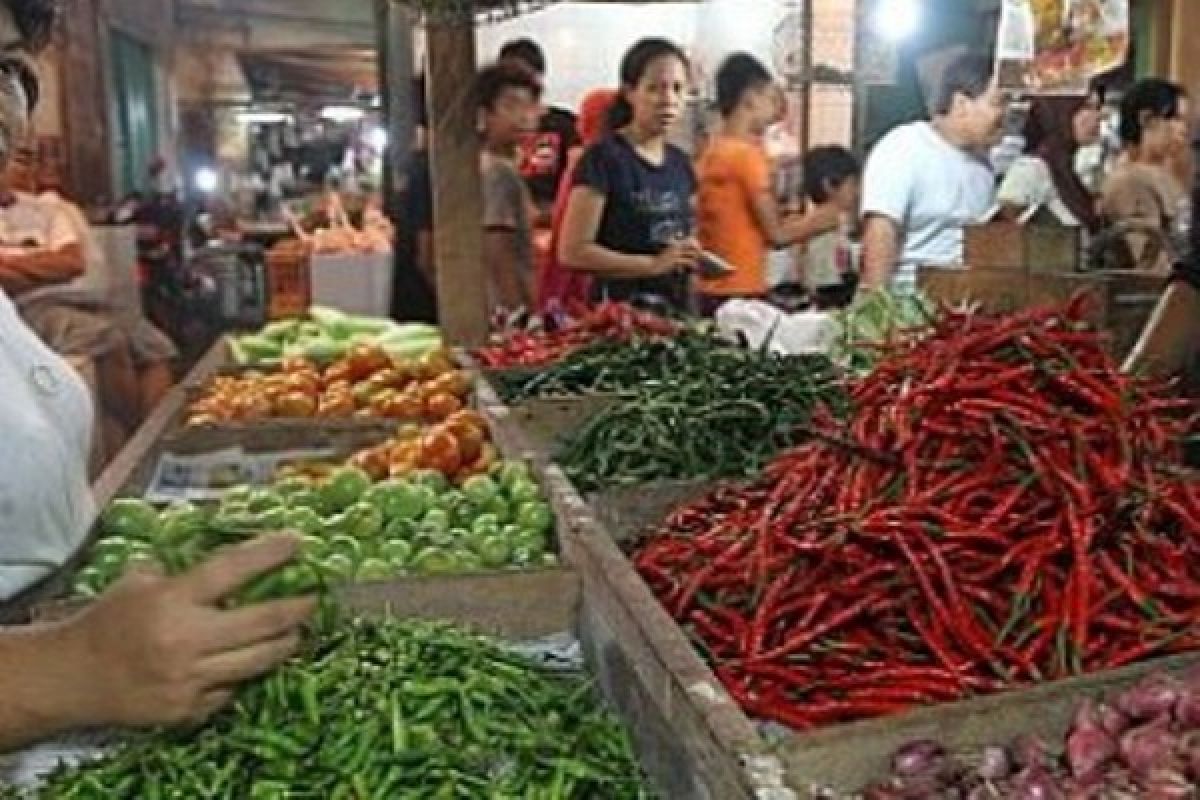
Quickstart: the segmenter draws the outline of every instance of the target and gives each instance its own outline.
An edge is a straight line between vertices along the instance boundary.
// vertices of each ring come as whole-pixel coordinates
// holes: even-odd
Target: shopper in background
[[[1085,96],[1041,97],[1033,99],[1024,131],[1025,154],[1016,160],[1005,175],[998,192],[997,202],[1020,212],[1032,206],[1046,207],[1063,225],[1080,226],[1093,233],[1101,226],[1097,199],[1087,188],[1076,170],[1076,155],[1080,149],[1096,143],[1100,138],[1104,92],[1098,87]]]
[[[933,119],[901,126],[887,134],[875,147],[866,164],[863,185],[863,287],[871,290],[890,286],[900,292],[914,292],[919,266],[962,266],[964,226],[982,217],[993,204],[995,178],[985,155],[999,139],[1007,102],[991,77],[992,61],[979,54],[963,53],[951,59],[934,82],[930,102]]]
[[[59,623],[0,629],[0,696],[4,696],[4,713],[0,713],[0,751],[13,749],[67,730],[100,726],[143,726],[201,720],[230,700],[235,684],[264,673],[289,655],[297,644],[296,628],[313,612],[312,599],[289,600],[225,611],[220,601],[251,580],[292,560],[299,543],[287,536],[255,541],[215,557],[189,574],[169,579],[148,571],[134,571],[84,611]],[[60,568],[85,539],[94,515],[85,469],[91,429],[91,404],[83,381],[20,320],[5,289],[0,291],[0,422],[6,457],[0,460],[0,599],[8,601]],[[55,25],[56,5],[52,0],[0,0],[0,109],[0,169],[7,167],[11,147],[25,136],[39,89],[32,58],[48,41]]]
[[[1119,131],[1124,150],[1116,167],[1105,183],[1100,202],[1100,210],[1104,224],[1119,235],[1108,242],[1106,265],[1113,268],[1135,269],[1167,273],[1180,250],[1177,246],[1190,222],[1188,189],[1173,172],[1171,165],[1181,160],[1180,151],[1190,148],[1186,92],[1179,85],[1157,79],[1146,79],[1135,84],[1122,98]]]
[[[581,144],[576,117],[568,110],[552,106],[545,108],[538,121],[536,130],[523,134],[519,147],[518,163],[521,174],[525,179],[540,213],[539,223],[549,224],[550,213],[563,177],[567,173],[569,152]],[[536,74],[544,89],[547,70],[546,58],[540,46],[532,39],[524,38],[509,42],[501,48],[498,58],[502,60],[512,59],[521,62]]]
[[[859,280],[853,261],[849,238],[849,232],[859,208],[861,190],[860,181],[861,167],[856,157],[848,149],[838,146],[817,147],[806,154],[803,167],[805,192],[810,204],[804,217],[810,228],[822,231],[807,241],[803,258],[803,282],[810,291],[818,309],[840,308],[848,305],[853,299]]]
[[[490,306],[495,309],[513,310],[532,307],[534,292],[533,257],[533,220],[535,212],[530,194],[517,168],[517,149],[522,136],[535,127],[541,86],[537,76],[520,62],[509,60],[499,62],[482,70],[475,80],[474,93],[483,143],[481,161],[484,207],[484,257],[490,284]]]
[[[436,295],[437,285],[433,241],[433,200],[427,134],[428,124],[424,75],[417,75],[412,82],[413,106],[416,131],[405,170],[405,178],[396,218],[399,222],[396,278],[393,282],[392,316],[396,319],[437,323]]]
[[[562,227],[576,169],[585,147],[591,146],[606,133],[608,116],[618,93],[610,89],[597,89],[588,93],[582,102],[578,119],[578,134],[583,146],[573,147],[568,155],[567,169],[563,174],[553,208],[550,247],[540,260],[537,278],[537,308],[539,313],[553,315],[577,305],[587,303],[591,289],[591,279],[584,273],[566,268],[558,258],[558,245],[561,239]]]
[[[661,38],[639,40],[624,56],[620,70],[620,90],[609,120],[611,133],[585,151],[575,173],[558,249],[559,260],[570,268],[594,275],[593,298],[633,301],[683,310],[690,306],[689,272],[697,265],[701,252],[694,237],[692,205],[697,183],[688,155],[667,142],[667,135],[683,113],[689,82],[687,58],[678,46]]]
[[[699,280],[701,314],[712,315],[722,303],[733,297],[758,298],[768,293],[766,265],[769,248],[782,248],[807,241],[811,237],[837,229],[840,213],[823,207],[811,214],[784,219],[771,185],[770,163],[764,146],[764,134],[779,115],[779,91],[766,67],[750,54],[737,53],[724,60],[716,75],[717,104],[723,121],[720,132],[711,138],[698,164],[698,237],[701,245],[734,269],[729,275]]]

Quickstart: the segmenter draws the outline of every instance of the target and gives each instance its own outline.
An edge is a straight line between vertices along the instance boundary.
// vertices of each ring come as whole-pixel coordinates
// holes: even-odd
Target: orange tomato
[[[295,391],[291,391],[283,394],[274,401],[274,411],[277,416],[286,417],[306,418],[311,417],[316,413],[318,404],[317,399],[311,394]]]
[[[446,425],[456,426],[462,424],[467,424],[475,427],[486,434],[490,429],[484,417],[477,411],[473,409],[462,409],[449,416],[445,421]]]
[[[260,419],[269,417],[272,409],[272,404],[266,395],[260,391],[252,391],[243,394],[233,400],[233,417],[240,419]]]
[[[297,356],[291,356],[283,359],[280,365],[280,370],[284,373],[290,374],[315,372],[317,368],[313,362],[306,358]]]
[[[442,392],[430,395],[425,402],[425,412],[430,416],[436,419],[442,420],[462,409],[463,405],[461,400],[452,394]]]
[[[317,416],[329,418],[346,418],[352,416],[356,410],[353,397],[348,393],[327,391],[322,397],[318,405]]]
[[[469,463],[479,457],[486,439],[485,432],[471,424],[466,422],[451,423],[447,422],[442,426],[457,439],[462,457],[464,462]]]
[[[353,456],[349,461],[350,466],[358,467],[368,474],[373,480],[380,481],[389,476],[389,465],[386,448],[376,447],[361,451]]]
[[[346,360],[339,360],[330,365],[325,371],[323,375],[324,382],[327,389],[338,383],[354,384],[355,380],[351,364]]]
[[[454,370],[454,366],[447,352],[443,350],[435,350],[420,358],[417,363],[417,375],[423,379],[430,380]]]
[[[287,374],[284,379],[284,384],[290,391],[301,392],[312,395],[318,394],[321,386],[321,381],[319,375],[314,371],[302,370],[304,371],[297,371]]]
[[[423,411],[423,406],[419,398],[409,392],[400,392],[393,395],[380,413],[384,417],[391,419],[411,420],[421,418]]]
[[[420,453],[419,462],[422,467],[437,470],[448,476],[454,475],[462,466],[462,458],[457,439],[447,431],[434,429],[421,438],[420,445]]]
[[[461,370],[452,370],[430,381],[429,386],[431,392],[442,392],[454,395],[461,398],[466,396],[471,390],[472,382],[469,374]]]
[[[397,443],[419,440],[424,433],[424,429],[421,425],[414,423],[406,423],[397,427],[394,438]]]
[[[392,363],[386,351],[376,346],[367,344],[360,344],[353,347],[347,355],[345,360],[353,380],[362,380],[376,373],[391,367]]]

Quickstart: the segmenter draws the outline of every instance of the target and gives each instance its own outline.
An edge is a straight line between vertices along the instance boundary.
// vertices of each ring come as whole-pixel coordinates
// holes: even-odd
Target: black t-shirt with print
[[[538,131],[524,136],[519,146],[519,171],[529,187],[534,200],[539,206],[548,207],[553,205],[560,182],[567,165],[569,151],[580,144],[575,115],[563,109],[551,107],[540,119]]]
[[[694,231],[692,199],[696,189],[696,179],[689,157],[681,150],[668,144],[662,165],[654,165],[639,155],[623,135],[613,134],[596,143],[584,153],[573,176],[573,186],[591,188],[605,196],[605,207],[596,239],[598,244],[620,253],[655,256],[675,239],[692,235]],[[640,296],[657,295],[677,309],[685,308],[688,301],[688,276],[681,274],[643,279],[604,279],[595,281],[597,297],[636,302]]]

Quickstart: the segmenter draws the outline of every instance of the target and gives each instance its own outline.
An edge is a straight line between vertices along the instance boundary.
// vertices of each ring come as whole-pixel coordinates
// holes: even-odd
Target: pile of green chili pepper
[[[679,510],[634,553],[635,565],[667,609],[691,634],[733,696],[752,714],[801,729],[889,714],[986,692],[1109,669],[1200,646],[1200,478],[1182,470],[1182,444],[1200,407],[1175,397],[1170,386],[1121,374],[1101,334],[1086,328],[1080,304],[1004,317],[949,312],[929,331],[895,343],[872,373],[850,389],[853,410],[845,423],[818,419],[809,442],[783,455],[749,488],[723,488]]]
[[[571,479],[584,491],[656,481],[753,476],[782,449],[798,443],[817,406],[839,408],[843,403],[842,387],[836,371],[825,356],[780,356],[726,345],[722,347],[693,347],[686,365],[663,379],[645,382],[591,419],[565,443],[557,459]]]
[[[595,393],[617,393],[628,392],[647,382],[663,382],[694,371],[718,353],[733,349],[732,344],[716,335],[691,329],[684,329],[674,338],[638,338],[626,342],[609,340],[597,341],[536,374],[496,380],[496,389],[507,402],[517,402],[536,397],[565,397]]]
[[[54,773],[31,797],[61,800],[164,800],[177,797],[240,800],[452,800],[463,798],[494,800],[636,800],[652,796],[642,784],[630,740],[614,716],[602,709],[590,683],[575,675],[550,672],[492,640],[437,623],[355,619],[323,635],[279,671],[242,692],[235,704],[197,731],[156,733],[133,739],[104,759]]]

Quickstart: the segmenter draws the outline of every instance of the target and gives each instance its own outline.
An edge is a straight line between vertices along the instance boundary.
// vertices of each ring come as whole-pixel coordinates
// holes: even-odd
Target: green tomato
[[[91,561],[91,567],[105,574],[116,575],[121,573],[137,551],[127,547],[122,551],[112,550],[101,553]]]
[[[540,491],[537,485],[531,481],[518,481],[508,485],[506,493],[507,497],[512,504],[518,508],[525,503],[540,500]]]
[[[451,524],[450,516],[444,509],[432,509],[423,516],[418,528],[420,532],[443,531],[448,531]]]
[[[281,505],[257,513],[253,517],[254,522],[252,526],[255,530],[272,532],[284,530],[287,525],[287,510]]]
[[[472,534],[477,537],[483,537],[499,535],[501,531],[501,524],[499,518],[489,513],[481,515],[474,520],[471,529]]]
[[[339,533],[328,539],[328,552],[332,555],[344,555],[351,559],[356,563],[362,559],[362,546],[357,538],[346,534]]]
[[[499,487],[491,478],[483,475],[476,475],[467,479],[462,486],[462,491],[470,502],[478,507],[485,507],[498,495]]]
[[[445,475],[436,470],[426,469],[422,469],[413,472],[407,476],[410,481],[420,485],[424,485],[438,494],[445,492],[450,488],[450,484]]]
[[[405,481],[395,480],[388,480],[374,486],[368,491],[364,499],[381,510],[386,520],[396,519],[413,520],[424,514],[428,508],[425,493],[418,491],[417,487]]]
[[[511,564],[523,567],[531,566],[540,561],[541,553],[521,546],[513,547],[511,555]]]
[[[453,511],[464,506],[467,502],[466,497],[459,489],[451,489],[440,494],[437,499],[436,507],[448,511]]]
[[[518,509],[516,520],[516,524],[523,529],[545,534],[551,533],[554,526],[554,518],[550,507],[545,503],[535,501],[522,504]]]
[[[350,581],[356,573],[355,561],[349,556],[339,552],[335,552],[325,557],[320,563],[320,569],[333,583]]]
[[[424,575],[440,575],[455,574],[462,571],[461,563],[455,551],[446,548],[428,547],[418,552],[411,560],[410,567],[413,572]]]
[[[154,539],[159,533],[159,514],[151,505],[140,499],[134,498],[117,498],[106,508],[101,517],[101,528],[106,534],[141,539]]]
[[[302,534],[302,545],[301,550],[307,556],[315,558],[319,558],[329,552],[329,541],[322,535],[319,532],[314,534]]]
[[[296,476],[290,476],[277,481],[272,487],[275,492],[282,497],[287,498],[290,505],[292,497],[302,492],[311,491],[311,484],[307,479]]]
[[[396,569],[404,568],[412,558],[414,549],[411,543],[403,539],[391,539],[383,544],[380,550],[380,557]]]
[[[417,528],[417,523],[411,520],[405,519],[394,519],[387,524],[384,533],[385,538],[395,540],[393,539],[411,540],[415,535]]]
[[[508,564],[512,555],[512,547],[509,541],[498,535],[484,537],[475,542],[475,551],[484,566],[490,568],[498,568]]]
[[[104,555],[111,553],[119,554],[123,557],[127,555],[133,547],[133,541],[124,537],[118,536],[110,536],[101,539],[94,544],[89,553],[89,558],[94,561]]]
[[[493,466],[494,476],[505,490],[509,490],[514,484],[522,482],[532,482],[533,478],[530,468],[525,462],[517,461],[502,461]]]
[[[377,538],[383,531],[384,525],[384,515],[378,508],[367,503],[356,503],[344,512],[348,526],[348,533],[362,540]]]
[[[484,563],[478,554],[464,547],[460,547],[450,551],[459,564],[459,572],[467,573],[470,572],[479,572],[484,570]]]
[[[255,491],[255,487],[244,485],[229,488],[221,496],[221,506],[241,504],[247,505],[249,499]]]
[[[522,529],[515,537],[510,539],[515,549],[525,550],[535,554],[539,555],[547,550],[549,546],[549,541],[547,535],[527,529]]]
[[[377,582],[389,580],[395,577],[396,570],[391,563],[379,558],[368,558],[361,563],[355,573],[355,580],[361,582]]]
[[[285,503],[281,495],[270,489],[256,489],[248,495],[245,501],[248,510],[257,513],[271,511],[275,509],[284,507]]]
[[[356,503],[371,486],[371,480],[369,475],[361,469],[346,466],[335,470],[329,477],[318,489],[324,507],[331,512],[341,511]]]
[[[502,495],[497,494],[482,511],[495,515],[502,524],[512,521],[515,510]]]
[[[93,597],[100,593],[107,585],[109,581],[104,572],[97,568],[89,566],[79,571],[76,576],[73,585],[73,590],[75,594],[85,597]]]
[[[287,530],[311,536],[319,535],[324,530],[324,522],[318,514],[310,508],[303,507],[289,508],[285,513],[285,519],[284,526]]]
[[[320,495],[316,490],[311,487],[307,487],[292,494],[288,498],[289,506],[294,509],[299,508],[304,508],[319,512],[323,509],[323,503]]]

